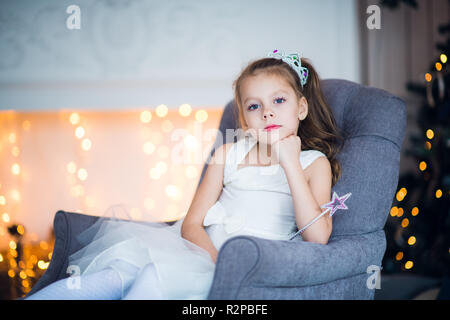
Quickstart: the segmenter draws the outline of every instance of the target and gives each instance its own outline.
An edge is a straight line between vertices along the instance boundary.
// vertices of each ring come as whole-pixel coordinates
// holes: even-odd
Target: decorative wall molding
[[[232,98],[232,82],[247,62],[264,56],[274,48],[282,48],[288,52],[298,52],[311,59],[323,78],[342,78],[359,82],[358,18],[355,0],[323,0],[319,1],[299,0],[259,1],[255,0],[239,1],[200,0],[192,1],[97,0],[65,1],[50,0],[32,1],[19,0],[2,2],[0,14],[0,49],[2,56],[0,63],[0,109],[31,110],[57,110],[65,108],[88,109],[118,109],[165,104],[171,108],[187,103],[193,106],[222,107]],[[81,28],[71,30],[66,27],[67,7],[74,4],[79,5],[81,14]]]

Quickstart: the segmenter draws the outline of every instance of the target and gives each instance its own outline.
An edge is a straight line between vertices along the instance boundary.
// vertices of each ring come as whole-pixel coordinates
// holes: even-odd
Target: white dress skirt
[[[171,225],[160,222],[138,222],[101,218],[77,237],[83,248],[69,257],[69,265],[78,267],[81,275],[97,272],[109,267],[114,269],[120,274],[122,281],[122,297],[124,297],[142,268],[150,263],[154,264],[164,297],[169,300],[207,299],[211,286],[216,266],[207,250],[181,237],[181,229],[182,219]],[[250,235],[268,239],[288,241],[297,230],[294,208],[289,186],[283,169],[278,165],[265,167],[249,166],[238,170],[237,166],[256,143],[254,139],[247,137],[236,142],[228,152],[226,158],[223,190],[218,200],[206,213],[203,223],[204,228],[218,251],[226,240],[239,235]],[[300,163],[304,169],[317,158],[325,155],[319,151],[307,150],[300,153]]]

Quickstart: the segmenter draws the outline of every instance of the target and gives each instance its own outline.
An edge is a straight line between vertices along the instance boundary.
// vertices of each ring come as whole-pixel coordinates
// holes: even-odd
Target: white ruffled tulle
[[[102,218],[77,237],[84,248],[69,257],[69,264],[79,266],[82,275],[92,273],[111,267],[118,271],[122,279],[122,296],[124,296],[144,266],[153,262],[167,299],[206,299],[211,286],[215,268],[215,264],[206,250],[181,237],[181,219],[172,225],[153,222],[144,223],[117,220],[117,206],[113,206],[111,211],[114,218]],[[280,166],[260,167],[252,166],[236,169],[257,141],[243,139],[238,141],[228,153],[224,173],[224,188],[218,201],[207,211],[203,224],[215,247],[219,251],[224,242],[232,237],[240,235],[251,235],[263,238],[278,240],[289,240],[297,230],[295,212],[289,186],[284,171]],[[301,151],[300,160],[304,169],[319,157],[326,156],[318,150]]]
[[[191,299],[206,299],[211,286],[215,268],[215,264],[207,251],[193,243],[181,237],[181,226],[183,219],[172,225],[159,222],[137,222],[106,218],[100,218],[96,223],[88,228],[76,238],[84,247],[69,257],[69,265],[78,266],[81,275],[93,273],[111,267],[120,273],[122,281],[122,298],[126,295],[127,291],[133,283],[142,268],[149,263],[153,263],[156,269],[165,298],[178,300]]]

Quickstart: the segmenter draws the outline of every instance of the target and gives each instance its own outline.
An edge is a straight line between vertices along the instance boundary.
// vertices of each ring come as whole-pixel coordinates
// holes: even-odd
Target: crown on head
[[[307,81],[308,76],[309,72],[307,68],[301,66],[301,60],[298,54],[296,53],[287,55],[286,56],[282,50],[273,50],[275,51],[269,53],[268,56],[273,58],[280,59],[285,62],[289,64],[297,73],[299,76],[302,87],[303,88]]]

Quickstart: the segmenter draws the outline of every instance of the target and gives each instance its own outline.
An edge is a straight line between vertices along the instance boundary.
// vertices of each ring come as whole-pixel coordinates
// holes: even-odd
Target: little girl
[[[323,98],[318,74],[307,60],[295,54],[286,55],[276,49],[269,56],[250,63],[233,83],[239,123],[238,142],[224,144],[216,149],[185,217],[170,226],[164,223],[140,223],[119,220],[101,219],[79,236],[79,240],[87,239],[84,248],[69,257],[69,268],[79,272],[68,278],[53,283],[26,299],[206,299],[211,286],[219,250],[225,241],[237,235],[249,235],[268,239],[289,241],[295,233],[323,213],[320,206],[330,201],[332,188],[340,177],[340,168],[336,156],[342,141],[330,109]],[[306,228],[299,239],[327,245],[332,229],[332,218],[326,214]],[[94,241],[90,235],[95,232]]]

